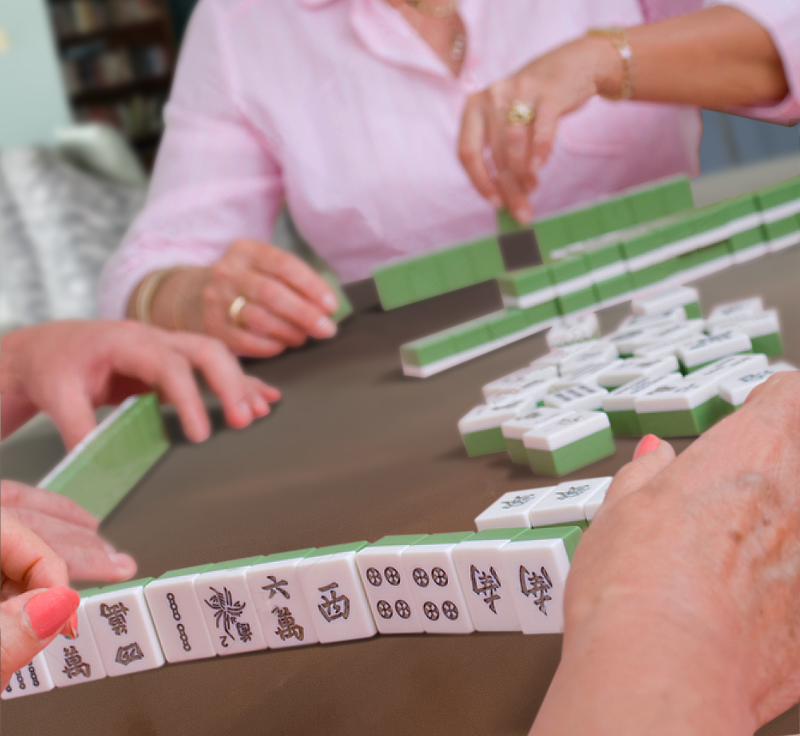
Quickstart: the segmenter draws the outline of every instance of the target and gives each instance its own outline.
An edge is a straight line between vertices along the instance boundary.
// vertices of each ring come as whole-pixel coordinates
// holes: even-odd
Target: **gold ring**
[[[506,116],[506,120],[509,124],[529,126],[534,122],[536,116],[534,107],[520,100],[514,100],[511,105]]]
[[[237,326],[242,327],[241,317],[241,313],[244,307],[248,303],[244,296],[237,296],[230,306],[228,312],[233,323]]]

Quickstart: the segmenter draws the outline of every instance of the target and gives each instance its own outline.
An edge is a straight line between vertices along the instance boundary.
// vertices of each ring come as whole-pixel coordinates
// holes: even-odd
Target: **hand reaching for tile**
[[[788,373],[776,375],[753,392],[741,410],[707,432],[677,458],[667,443],[646,437],[635,460],[620,471],[574,557],[566,592],[564,646],[561,664],[531,732],[531,736],[576,733],[592,722],[594,734],[750,734],[800,700],[800,503],[796,480],[800,472],[800,374]]]

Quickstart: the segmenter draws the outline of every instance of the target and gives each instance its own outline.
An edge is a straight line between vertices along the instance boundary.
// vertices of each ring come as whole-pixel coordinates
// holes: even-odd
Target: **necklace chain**
[[[458,11],[458,0],[451,0],[447,4],[443,5],[432,3],[425,0],[405,0],[406,4],[412,6],[420,13],[439,19],[454,16]]]

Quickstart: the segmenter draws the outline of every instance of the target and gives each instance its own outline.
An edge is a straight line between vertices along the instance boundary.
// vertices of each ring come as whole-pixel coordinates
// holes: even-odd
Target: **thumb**
[[[674,449],[669,443],[660,439],[654,435],[646,435],[638,444],[632,461],[619,470],[606,495],[606,501],[616,501],[642,488],[671,463],[676,457]]]
[[[79,383],[61,386],[55,401],[47,407],[43,407],[57,427],[68,452],[72,450],[93,429],[97,426],[94,410],[83,386]]]
[[[5,689],[14,672],[25,666],[32,658],[46,647],[65,626],[74,633],[77,627],[77,620],[73,616],[80,602],[80,597],[78,593],[64,586],[30,591],[0,604],[0,630],[3,634],[0,638],[0,689]]]

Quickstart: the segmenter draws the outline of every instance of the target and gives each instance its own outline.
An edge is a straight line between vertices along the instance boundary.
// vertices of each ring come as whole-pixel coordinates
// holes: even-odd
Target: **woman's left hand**
[[[622,84],[622,67],[619,54],[608,39],[585,37],[561,46],[533,61],[510,77],[499,81],[468,99],[463,114],[458,153],[460,159],[476,189],[498,209],[505,205],[519,222],[526,223],[534,216],[527,198],[537,184],[538,172],[549,158],[559,121],[562,116],[579,108],[596,94],[615,95]],[[517,100],[533,110],[535,117],[531,124],[509,122],[509,111]],[[486,149],[490,150],[495,172],[491,171],[485,156]]]

